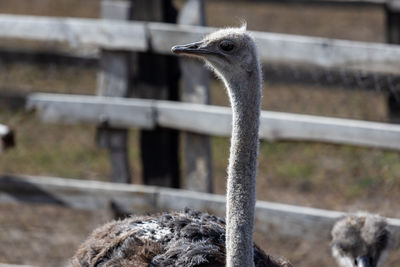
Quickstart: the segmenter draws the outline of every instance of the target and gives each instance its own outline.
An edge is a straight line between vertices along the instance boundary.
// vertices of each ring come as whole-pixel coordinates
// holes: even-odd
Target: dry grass
[[[12,63],[10,64],[0,64],[0,85],[5,88],[9,87],[10,88],[16,87],[18,90],[26,92],[35,92],[33,91],[60,93],[83,94],[95,94],[96,90],[96,73],[94,70],[73,66],[59,66],[51,64],[36,66],[30,64],[18,63]]]
[[[400,217],[399,201],[400,181],[400,154],[392,151],[313,143],[282,142],[278,143],[261,142],[260,150],[260,167],[258,183],[258,199],[349,211],[363,209],[378,212],[386,216]],[[34,114],[0,109],[0,121],[16,128],[18,147],[1,156],[0,169],[2,173],[15,173],[106,180],[109,172],[109,164],[106,152],[97,148],[94,142],[95,127],[48,125],[40,123]],[[49,206],[0,204],[0,219],[0,262],[5,262],[43,266],[57,266],[72,254],[74,250],[91,229],[109,218],[106,212],[84,212]],[[384,41],[384,13],[376,8],[362,8],[294,5],[290,8],[280,3],[268,4],[237,3],[229,5],[213,0],[207,3],[208,23],[213,26],[237,25],[242,17],[247,20],[249,29],[380,42]],[[314,86],[279,85],[266,82],[264,86],[263,109],[379,121],[387,121],[385,95],[373,92],[347,91],[338,88],[327,90]],[[0,64],[0,86],[19,86],[26,91],[39,91],[67,93],[94,94],[96,86],[96,71],[76,67],[61,67],[53,65],[32,66],[25,64]],[[98,17],[99,0],[17,0],[0,1],[0,11],[7,13],[57,16]],[[283,239],[272,234],[266,237],[256,235],[257,241],[274,254],[285,255],[298,266],[333,266],[329,255],[328,240],[322,244],[303,240]],[[229,142],[227,138],[212,138],[215,177],[214,188],[217,193],[225,194],[225,170],[227,163]],[[130,145],[134,182],[140,182],[140,167],[137,131],[131,131]],[[212,104],[228,105],[226,94],[218,81],[212,85]],[[398,253],[392,253],[388,266],[393,266],[400,261]]]
[[[24,264],[44,267],[48,266],[64,266],[68,259],[68,256],[73,254],[77,247],[93,229],[110,219],[106,211],[80,211],[46,205],[0,204],[0,213],[8,216],[0,216],[0,247],[0,263]]]

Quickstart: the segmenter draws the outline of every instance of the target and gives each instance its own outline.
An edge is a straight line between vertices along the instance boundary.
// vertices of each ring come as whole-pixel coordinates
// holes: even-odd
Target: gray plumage
[[[388,248],[390,233],[387,228],[387,223],[385,219],[377,215],[365,213],[357,213],[359,214],[350,215],[338,221],[334,226],[331,233],[332,237],[332,241],[331,245],[332,253],[340,267],[374,267],[378,266],[386,249]]]
[[[261,69],[254,40],[246,31],[245,27],[223,29],[212,33],[199,42],[171,48],[174,53],[198,57],[204,60],[209,67],[221,78],[227,89],[233,112],[233,124],[228,171],[227,192],[227,206],[226,223],[220,218],[203,213],[195,212],[174,213],[142,218],[133,218],[110,223],[95,231],[81,247],[73,260],[73,266],[226,266],[230,267],[273,266],[292,266],[286,260],[273,260],[253,244],[253,232],[256,188],[257,162],[259,138],[258,134],[261,98]]]

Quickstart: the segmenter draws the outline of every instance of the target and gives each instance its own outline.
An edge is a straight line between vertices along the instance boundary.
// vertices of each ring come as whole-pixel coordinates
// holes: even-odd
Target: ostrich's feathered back
[[[225,223],[223,219],[201,212],[186,210],[187,211],[144,217],[135,217],[109,223],[95,230],[87,240],[82,245],[72,260],[72,266],[99,266],[188,266],[225,266]],[[277,266],[292,266],[283,259],[273,259],[256,246],[254,246],[255,266]]]

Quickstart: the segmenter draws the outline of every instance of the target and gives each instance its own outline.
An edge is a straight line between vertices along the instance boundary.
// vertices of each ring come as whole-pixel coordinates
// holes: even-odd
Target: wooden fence
[[[53,49],[66,49],[70,52],[78,55],[88,53],[94,53],[93,48],[100,48],[116,51],[128,51],[143,52],[150,51],[154,53],[170,55],[172,46],[176,44],[182,44],[201,39],[206,34],[215,30],[215,28],[186,25],[165,24],[165,23],[113,21],[107,20],[45,17],[37,17],[1,14],[0,19],[0,39],[17,39],[44,42]],[[394,45],[353,41],[262,32],[252,32],[259,46],[259,55],[262,62],[273,63],[287,63],[322,67],[352,69],[382,73],[391,73],[400,74],[400,48]]]
[[[127,51],[168,54],[172,45],[197,40],[214,29],[189,25],[179,25],[136,21],[131,22],[112,20],[57,18],[5,15],[0,15],[0,38],[45,42],[47,47],[59,47],[81,53],[101,48],[101,70],[99,80],[98,94],[104,96],[125,97],[129,95],[131,90],[130,81],[131,77],[129,65],[133,65]],[[400,70],[400,47],[393,45],[367,43],[351,41],[258,32],[253,32],[260,48],[261,61],[337,68],[397,75]],[[100,144],[108,144],[107,140],[118,140],[110,151],[112,164],[112,176],[114,181],[125,182],[130,180],[129,162],[126,149],[126,132],[119,129],[105,131],[100,128]],[[200,73],[201,68],[197,67],[197,71],[202,79],[193,82],[194,72],[184,75],[184,81],[188,84],[185,88],[183,95],[184,100],[196,99],[195,102],[204,104],[208,102],[206,86],[200,84],[205,76]],[[168,161],[167,166],[175,166],[172,170],[167,169],[165,174],[154,174],[153,179],[148,179],[149,184],[160,184],[178,187],[176,160],[169,161],[177,158],[177,154],[167,149],[167,153],[157,153],[165,156],[156,162]],[[163,86],[151,84],[152,79],[139,77],[136,82],[135,95],[161,99],[171,93],[165,92],[166,82]],[[380,146],[379,141],[364,141],[353,132],[349,143],[344,136],[337,133],[332,142],[341,142],[353,144]],[[197,136],[205,144],[192,149],[196,141],[190,142],[187,147],[191,151],[199,151],[204,162],[210,162],[208,150],[200,152],[200,148],[209,147],[209,143],[205,136]],[[167,132],[164,143],[156,146],[151,144],[163,138],[153,138],[148,143],[152,149],[156,147],[168,147],[167,143],[177,143],[173,133]],[[302,135],[295,132],[290,137],[287,133],[283,135],[290,139],[328,141],[332,139],[329,134],[323,139]],[[121,14],[128,17],[121,9],[128,9],[126,5],[115,6],[112,2],[105,2],[104,6],[114,11],[103,14]],[[198,190],[210,190],[211,171],[208,171],[203,184]],[[272,131],[266,138],[280,137],[281,131]],[[162,59],[165,69],[159,69],[156,73],[167,72],[166,59]],[[393,127],[372,124],[374,129]],[[393,144],[381,144],[385,148],[397,147]],[[322,122],[320,127],[327,127],[328,123]],[[135,64],[141,61],[138,54]],[[192,88],[202,88],[200,93]],[[181,21],[185,21],[183,13]],[[325,134],[317,134],[323,138]],[[149,166],[144,170],[152,170]],[[155,58],[147,61],[154,62]],[[186,172],[192,173],[193,169]],[[202,6],[194,6],[198,9]],[[369,138],[368,132],[365,138]]]
[[[97,97],[77,95],[51,94],[35,93],[28,96],[27,109],[37,109],[41,118],[45,122],[71,124],[79,123],[96,125],[105,123],[110,126],[118,128],[131,128],[154,129],[158,127],[163,127],[177,129],[183,131],[207,135],[230,136],[231,132],[231,109],[226,107],[169,101],[134,99],[125,99],[109,97]],[[267,111],[261,111],[260,139],[273,141],[282,140],[328,142],[328,143],[345,144],[400,150],[400,125],[316,116]]]
[[[145,183],[178,187],[177,156],[177,130],[185,132],[187,162],[193,162],[185,173],[187,189],[209,192],[212,176],[208,135],[230,136],[231,114],[229,108],[204,105],[209,103],[207,74],[199,63],[186,60],[180,62],[190,73],[182,72],[184,89],[182,95],[183,100],[191,103],[179,103],[176,94],[176,78],[171,82],[170,77],[178,78],[175,72],[176,58],[169,57],[171,45],[196,41],[215,29],[196,25],[204,25],[204,2],[195,0],[189,0],[177,19],[170,5],[170,1],[102,1],[102,19],[82,19],[0,15],[0,39],[8,39],[41,42],[49,49],[79,56],[98,56],[100,60],[98,96],[42,94],[30,94],[27,99],[27,108],[38,110],[43,122],[62,123],[91,123],[99,126],[100,144],[109,150],[112,164],[112,180],[116,182],[129,182],[130,178],[127,144],[127,129],[132,127],[141,128],[145,137],[141,145],[142,151],[162,148],[161,152],[154,152],[157,161],[144,161]],[[125,185],[44,178],[2,176],[0,180],[0,201],[47,201],[76,208],[102,208],[115,201],[129,211],[147,208],[158,210],[183,208],[183,205],[206,210],[223,215],[224,197],[156,187]],[[261,61],[270,63],[303,65],[328,68],[335,68],[394,75],[400,75],[400,47],[396,45],[371,43],[259,32],[252,32],[259,46]],[[264,111],[261,116],[260,137],[269,140],[302,140],[366,146],[400,150],[400,125]],[[287,235],[298,235],[310,231],[315,238],[327,238],[332,223],[343,213],[264,202],[258,202],[257,207],[257,219],[266,231],[273,229]],[[328,4],[371,4],[384,6],[392,20],[397,16],[396,2],[379,0],[363,1],[319,1]],[[389,219],[390,224],[398,237],[399,220]],[[165,160],[169,165],[155,168],[153,164]],[[153,70],[159,77],[146,76],[147,70]],[[392,30],[394,36],[395,26],[389,23]],[[136,99],[125,99],[132,94]],[[199,170],[208,165],[207,171]],[[135,9],[128,3],[135,3]],[[150,155],[142,155],[146,160]],[[142,22],[148,20],[159,22]]]
[[[43,203],[59,205],[76,209],[91,210],[110,208],[111,203],[119,212],[134,213],[142,213],[150,211],[182,210],[187,207],[208,212],[223,217],[225,213],[225,197],[220,195],[154,186],[134,185],[124,185],[112,183],[67,179],[52,177],[12,176],[2,175],[0,179],[0,202],[14,202]],[[257,201],[256,208],[256,230],[266,234],[273,232],[278,235],[324,242],[330,239],[330,231],[334,223],[346,213],[340,212],[261,201]],[[397,249],[400,245],[400,219],[387,218],[393,241],[393,248]]]

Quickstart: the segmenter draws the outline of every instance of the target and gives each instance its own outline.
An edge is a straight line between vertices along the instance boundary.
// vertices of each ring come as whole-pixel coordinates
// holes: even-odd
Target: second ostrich
[[[332,230],[332,254],[340,267],[377,267],[381,261],[382,256],[388,248],[390,233],[387,228],[387,223],[385,219],[377,215],[366,213],[359,213],[347,216],[336,223]]]
[[[72,261],[72,266],[223,266],[234,267],[267,266],[292,266],[284,259],[273,259],[253,244],[253,233],[256,187],[257,162],[259,139],[258,135],[260,110],[262,76],[255,43],[244,27],[223,29],[212,33],[199,42],[172,47],[172,51],[177,54],[199,57],[222,79],[227,89],[233,112],[233,122],[228,172],[226,225],[223,219],[201,212],[189,211],[143,217],[135,217],[109,223],[96,230],[79,249]]]

